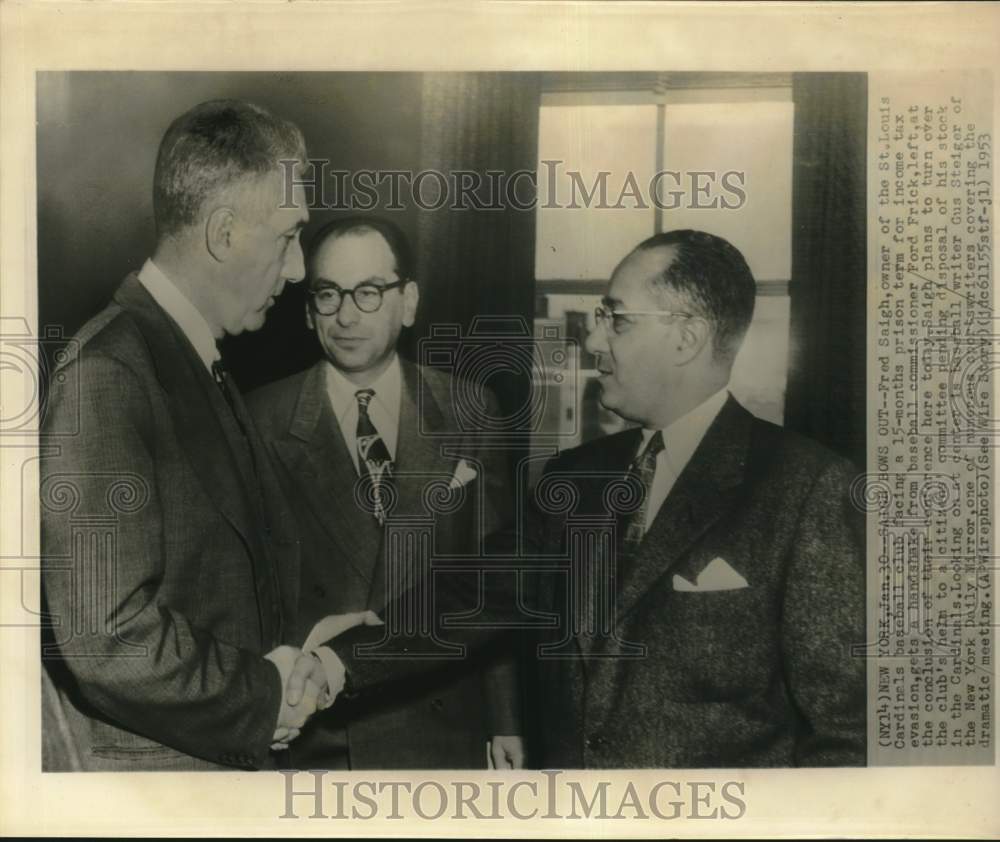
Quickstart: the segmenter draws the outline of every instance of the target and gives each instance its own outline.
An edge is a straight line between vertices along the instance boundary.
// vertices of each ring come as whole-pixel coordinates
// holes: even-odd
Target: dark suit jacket
[[[327,394],[324,359],[310,369],[249,394],[248,404],[280,475],[288,499],[298,515],[304,562],[290,641],[301,646],[315,622],[327,615],[370,608],[380,612],[408,583],[386,580],[389,557],[383,529],[354,499],[358,477]],[[519,734],[516,672],[511,661],[495,662],[493,651],[465,661],[445,675],[432,672],[376,699],[354,706],[344,701],[308,725],[291,747],[291,764],[300,768],[484,768],[486,760],[485,742],[491,734]],[[414,516],[412,534],[417,538],[430,523],[424,561],[478,558],[486,535],[506,520],[512,504],[505,466],[499,453],[484,450],[477,440],[462,432],[454,413],[451,377],[401,360],[403,386],[394,476],[397,498],[391,513],[391,524]],[[463,457],[479,474],[469,482],[463,504],[453,512],[447,503],[434,511],[432,482],[445,490]]]
[[[614,501],[621,500],[621,478],[639,446],[639,430],[626,431],[563,453],[548,466],[525,521],[524,550],[538,562],[540,572],[530,607],[559,616],[559,626],[540,634],[552,657],[538,658],[544,766],[574,768],[748,767],[864,764],[866,756],[865,663],[849,649],[865,640],[865,581],[863,519],[848,500],[851,466],[817,444],[757,419],[730,397],[650,525],[636,556],[621,564],[615,589],[615,642],[569,633],[567,576],[545,571],[581,554],[566,536],[615,520]],[[351,646],[371,633],[359,629],[333,647],[348,666],[349,691],[365,696],[393,673],[419,670],[419,663],[381,664],[354,658]],[[721,558],[748,582],[747,588],[696,592],[675,587],[675,576],[692,584],[715,558]],[[443,581],[436,593],[441,611],[460,590]],[[517,610],[499,598],[493,601],[498,619]],[[464,635],[470,643],[489,635],[480,630]]]
[[[299,549],[282,513],[280,491],[258,441],[254,459],[227,403],[188,340],[133,275],[128,276],[103,312],[86,324],[52,378],[45,432],[79,428],[76,436],[43,436],[41,495],[43,597],[58,623],[43,649],[48,661],[44,726],[47,769],[168,769],[230,767],[256,768],[273,764],[269,749],[282,693],[277,669],[260,657],[282,641],[283,597],[294,591]]]

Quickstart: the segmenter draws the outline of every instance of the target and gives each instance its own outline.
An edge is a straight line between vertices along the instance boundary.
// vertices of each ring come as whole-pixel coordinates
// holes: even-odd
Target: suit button
[[[604,746],[605,740],[601,735],[593,734],[586,738],[585,743],[586,747],[593,750],[599,750]]]
[[[440,699],[433,699],[431,703],[432,706],[435,710],[440,711],[444,709],[444,702]]]
[[[313,588],[313,592],[316,597],[322,598],[326,597],[326,590],[323,586],[319,585],[315,585]]]

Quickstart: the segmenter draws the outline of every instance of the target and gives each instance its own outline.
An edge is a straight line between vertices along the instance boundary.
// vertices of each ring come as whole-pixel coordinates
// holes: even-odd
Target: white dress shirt
[[[373,390],[374,394],[368,406],[369,417],[386,446],[391,458],[395,461],[397,444],[402,386],[402,375],[398,356],[394,355],[388,367],[368,388]],[[350,381],[332,365],[328,363],[326,380],[327,390],[332,410],[340,428],[355,468],[359,471],[357,446],[357,428],[359,412],[356,394],[360,387]]]
[[[151,259],[147,259],[138,275],[138,279],[158,304],[179,327],[185,336],[195,349],[207,369],[211,370],[212,363],[220,358],[215,338],[208,323],[194,305]]]
[[[646,530],[650,526],[677,479],[688,463],[727,399],[728,385],[662,430],[664,449],[659,452],[656,459],[656,467],[647,505],[645,522]],[[651,429],[643,429],[639,454],[643,453],[655,431]]]

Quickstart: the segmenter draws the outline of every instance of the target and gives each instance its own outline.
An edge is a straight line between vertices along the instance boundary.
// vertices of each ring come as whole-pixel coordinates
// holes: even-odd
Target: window
[[[538,209],[535,265],[539,324],[560,325],[565,335],[582,342],[593,323],[592,314],[615,266],[637,243],[656,232],[680,228],[697,228],[726,238],[744,253],[759,287],[755,317],[736,362],[731,383],[732,392],[757,415],[782,424],[789,349],[789,281],[791,272],[792,132],[793,108],[789,86],[753,87],[668,89],[660,92],[622,90],[590,92],[567,91],[543,94],[539,130]],[[576,418],[570,409],[561,415],[565,447],[624,425],[619,419],[600,410],[590,381],[596,376],[590,356],[581,352],[581,375]]]

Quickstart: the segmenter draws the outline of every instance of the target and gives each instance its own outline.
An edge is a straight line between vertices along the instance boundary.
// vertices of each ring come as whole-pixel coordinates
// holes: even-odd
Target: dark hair
[[[413,274],[414,268],[412,254],[407,237],[399,226],[388,220],[377,217],[354,216],[333,221],[322,228],[311,238],[307,248],[306,257],[307,270],[311,270],[312,263],[321,246],[327,241],[349,235],[362,235],[368,233],[376,233],[382,236],[393,254],[396,273],[401,280],[414,280]]]
[[[751,322],[755,306],[756,284],[750,269],[740,251],[723,238],[704,232],[686,229],[659,233],[640,243],[634,251],[643,251],[663,247],[675,247],[675,256],[652,281],[657,285],[675,290],[686,297],[697,314],[707,319],[714,329],[713,351],[717,359],[732,361]]]
[[[305,142],[297,126],[252,103],[236,100],[214,100],[199,104],[174,120],[161,141],[156,162],[153,197],[154,215],[158,236],[162,238],[196,222],[206,200],[218,191],[238,182],[258,177],[269,171],[279,169],[281,159],[305,160]]]

